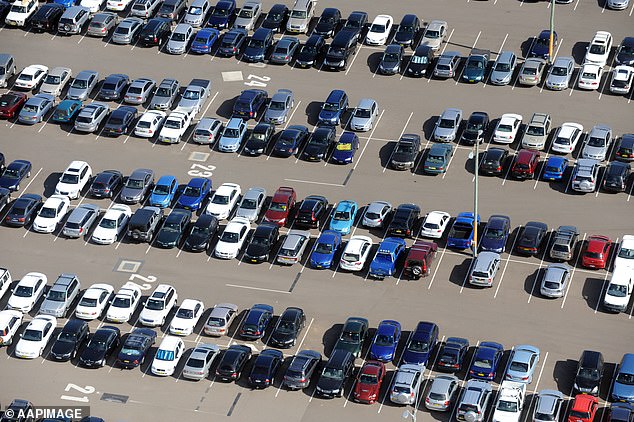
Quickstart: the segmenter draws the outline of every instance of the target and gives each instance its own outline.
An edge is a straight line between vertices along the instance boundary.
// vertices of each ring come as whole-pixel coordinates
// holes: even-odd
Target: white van
[[[5,268],[0,268],[0,297],[1,299],[8,290],[12,282],[12,279],[9,270]]]
[[[604,295],[603,301],[603,305],[607,310],[615,312],[625,312],[628,306],[634,286],[634,268],[622,265],[620,266],[616,266],[610,280]]]

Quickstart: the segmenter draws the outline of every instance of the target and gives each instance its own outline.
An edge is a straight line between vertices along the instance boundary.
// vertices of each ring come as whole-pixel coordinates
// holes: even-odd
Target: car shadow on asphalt
[[[380,149],[378,153],[381,165],[384,169],[390,165],[390,160],[393,154],[396,147],[397,143],[396,141],[391,141],[384,144]]]
[[[465,257],[462,263],[453,267],[451,272],[449,276],[449,281],[454,284],[460,287],[464,286],[467,287],[466,278],[471,267],[472,261],[472,257]]]
[[[575,61],[576,65],[581,66],[584,61],[586,53],[590,43],[586,41],[577,41],[573,46],[571,54]],[[573,77],[572,81],[576,81]]]
[[[309,125],[316,126],[318,123],[318,118],[323,102],[319,101],[312,101],[307,104],[305,109],[305,113],[307,117],[307,121]]]
[[[54,194],[56,186],[62,174],[61,172],[55,172],[49,174],[46,178],[43,183],[44,188],[43,195],[46,199],[47,198]]]
[[[603,297],[603,292],[609,281],[599,277],[590,276],[585,279],[582,289],[582,296],[589,308],[605,314],[612,314],[608,312],[600,305]]]
[[[238,97],[237,96],[223,101],[217,109],[216,111],[216,115],[226,119],[228,120],[232,117],[233,107],[233,106],[235,102]]]
[[[382,52],[374,52],[369,55],[366,61],[366,63],[371,73],[376,74],[380,76],[382,76],[381,74],[378,70],[383,54]]]
[[[565,360],[560,360],[556,361],[553,370],[553,379],[555,380],[558,390],[566,394],[571,392],[573,387],[575,374],[578,363],[576,359],[567,359]]]
[[[425,120],[425,121],[422,126],[423,134],[425,139],[429,141],[433,140],[432,139],[434,129],[436,122],[440,117],[439,115],[434,115]]]

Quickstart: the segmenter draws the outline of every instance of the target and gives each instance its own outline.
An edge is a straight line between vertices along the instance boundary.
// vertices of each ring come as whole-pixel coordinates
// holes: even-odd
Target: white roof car
[[[229,328],[238,311],[237,305],[228,303],[222,303],[214,306],[203,328],[205,334],[212,336],[222,336],[223,334],[227,334]]]
[[[129,320],[140,302],[142,295],[141,289],[136,283],[128,282],[121,287],[114,297],[106,314],[106,318],[108,321],[121,323]]]
[[[121,11],[125,10],[132,0],[107,0],[106,8],[107,10],[116,11]]]
[[[149,110],[144,113],[139,119],[135,127],[134,132],[136,136],[144,138],[150,138],[159,132],[167,116],[165,112],[158,110]]]
[[[81,0],[80,6],[88,8],[91,14],[94,14],[98,12],[104,8],[102,7],[106,4],[106,0]]]
[[[449,222],[451,218],[450,214],[443,211],[432,211],[425,216],[423,222],[421,226],[420,236],[424,237],[433,238],[441,238],[445,230],[448,226]]]
[[[362,224],[367,227],[383,227],[386,219],[392,209],[392,205],[388,202],[384,201],[374,201],[368,205],[363,216]]]
[[[39,92],[42,93],[46,93],[55,96],[60,96],[67,83],[70,81],[72,72],[71,68],[63,67],[54,67],[48,74],[45,78],[41,86]]]
[[[578,85],[579,89],[594,90],[598,89],[601,79],[603,72],[603,67],[600,65],[592,63],[584,63],[581,68],[579,74]]]
[[[117,204],[108,209],[94,230],[91,238],[95,243],[105,245],[114,243],[120,235],[125,233],[125,228],[132,212],[129,206],[121,204]]]
[[[37,9],[39,4],[37,0],[15,0],[12,4],[9,12],[6,16],[5,21],[6,24],[12,26],[25,26],[28,19],[34,14]]]
[[[14,87],[26,90],[31,90],[38,86],[40,82],[44,80],[49,70],[47,66],[35,64],[35,65],[26,66],[18,76],[14,83]]]
[[[178,363],[184,352],[184,343],[182,339],[174,336],[166,336],[162,341],[155,355],[151,365],[151,371],[154,375],[161,376],[169,376],[173,374]]]
[[[248,219],[241,217],[234,217],[226,226],[217,243],[214,254],[217,258],[226,259],[232,259],[236,257],[243,245],[251,227],[250,221]]]
[[[203,302],[195,299],[185,299],[180,306],[170,324],[169,330],[170,334],[186,336],[193,333],[194,328],[203,313],[205,308]]]
[[[30,272],[25,275],[18,283],[15,287],[7,303],[6,309],[11,310],[17,310],[26,313],[30,312],[43,294],[47,281],[46,275],[38,272]]]
[[[371,238],[367,236],[355,235],[350,238],[345,248],[341,258],[340,265],[342,269],[350,271],[361,271],[370,252],[373,242]]]
[[[439,49],[442,43],[447,31],[447,22],[440,20],[432,20],[427,26],[419,45],[426,45],[435,51]]]
[[[159,284],[152,294],[144,304],[144,306],[139,316],[139,321],[142,325],[149,326],[162,326],[165,322],[168,315],[171,310],[177,303],[178,296],[175,289],[171,285],[165,284]]]
[[[77,306],[75,312],[75,316],[78,318],[88,320],[93,320],[99,318],[103,313],[110,299],[114,293],[114,289],[112,285],[101,283],[97,283],[86,289]]]
[[[494,134],[493,141],[498,143],[509,144],[513,143],[515,139],[522,122],[523,118],[522,116],[517,114],[508,113],[502,115],[496,127]]]
[[[67,196],[57,195],[52,195],[43,204],[33,222],[32,228],[37,232],[42,233],[50,233],[54,232],[58,225],[69,210],[70,205],[70,201]]]
[[[392,28],[394,20],[390,15],[378,15],[373,21],[367,33],[365,41],[367,45],[382,45],[386,43]]]
[[[4,310],[0,312],[0,346],[6,346],[11,345],[13,341],[16,333],[22,322],[23,316],[21,312],[13,310]]]
[[[617,255],[615,259],[613,264],[615,268],[618,266],[623,266],[634,267],[634,235],[624,235],[620,244]]]
[[[191,114],[176,109],[165,119],[159,134],[159,141],[166,143],[180,143],[182,135],[183,135],[191,123]]]
[[[610,92],[617,94],[621,94],[626,95],[631,90],[634,78],[634,67],[621,65],[613,69],[610,85]]]
[[[551,148],[553,152],[564,153],[571,153],[575,148],[583,132],[583,126],[577,123],[566,122],[562,124],[562,126],[558,129],[556,134],[553,139]]]
[[[60,177],[55,189],[55,194],[60,195],[65,195],[72,199],[76,199],[80,197],[81,192],[91,179],[92,175],[92,170],[89,164],[83,161],[72,161]]]
[[[15,347],[14,353],[16,357],[28,359],[33,359],[42,355],[42,353],[53,333],[57,324],[56,318],[48,315],[38,315],[28,324]]]
[[[232,183],[223,183],[215,192],[208,204],[205,211],[206,214],[215,216],[218,220],[228,219],[232,211],[240,198],[241,192],[240,185]]]
[[[597,31],[592,40],[588,48],[584,59],[584,63],[594,63],[603,66],[607,63],[608,57],[611,51],[613,41],[611,33],[606,31]]]

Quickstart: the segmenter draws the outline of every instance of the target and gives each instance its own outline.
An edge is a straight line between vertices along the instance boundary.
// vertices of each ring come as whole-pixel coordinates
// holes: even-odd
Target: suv
[[[434,67],[433,76],[437,78],[454,78],[457,73],[457,69],[460,63],[461,59],[460,53],[455,51],[450,51],[441,54]]]
[[[486,251],[479,253],[469,275],[469,283],[473,285],[487,287],[491,287],[496,274],[499,268],[501,259],[499,254],[495,252]]]
[[[592,40],[588,48],[584,59],[584,63],[589,63],[596,64],[600,66],[605,66],[612,47],[613,41],[611,33],[606,31],[597,31]]]
[[[348,97],[345,91],[341,90],[332,90],[326,100],[323,104],[318,119],[318,123],[326,125],[339,125],[342,117],[348,108]]]
[[[291,209],[295,206],[296,198],[296,191],[291,187],[280,187],[273,196],[269,207],[264,216],[264,221],[274,223],[280,226],[284,226],[287,222]]]
[[[317,394],[323,397],[341,397],[344,392],[344,387],[346,382],[353,374],[355,367],[355,358],[353,354],[345,350],[338,349],[333,351],[330,358],[324,367],[317,384],[316,389]]]
[[[71,6],[62,15],[58,23],[58,31],[63,34],[79,34],[88,23],[90,16],[89,9],[81,6]]]
[[[456,414],[456,419],[460,421],[466,420],[476,422],[480,422],[485,420],[485,413],[492,395],[492,388],[490,383],[483,381],[472,379],[468,380],[458,403]]]
[[[169,313],[177,304],[178,296],[174,287],[166,284],[159,284],[152,294],[144,304],[144,306],[139,316],[139,320],[142,325],[149,326],[163,326]]]
[[[490,121],[489,116],[486,112],[475,111],[471,114],[468,119],[465,127],[461,136],[461,140],[468,145],[473,145],[477,142],[481,145],[488,133]]]
[[[551,247],[549,253],[550,258],[563,261],[568,261],[573,257],[575,244],[578,237],[578,229],[574,226],[559,226],[554,236],[554,239]]]
[[[150,18],[161,4],[161,0],[135,0],[130,10],[130,16],[134,16],[146,19]]]
[[[321,365],[322,359],[321,354],[313,350],[302,350],[293,357],[287,369],[282,382],[288,389],[293,390],[302,389],[308,387],[313,374],[317,367]]]
[[[76,199],[80,197],[81,192],[91,179],[92,175],[92,169],[86,162],[80,161],[72,161],[61,176],[55,188],[55,194],[60,195],[67,196],[71,199]]]
[[[574,383],[574,390],[580,393],[587,393],[596,396],[598,395],[602,377],[604,370],[604,359],[601,352],[584,350],[580,356],[575,378]]]
[[[158,11],[157,16],[160,17],[170,19],[173,21],[178,22],[181,16],[186,12],[187,8],[187,4],[186,0],[165,0],[162,4]]]
[[[57,279],[48,292],[39,310],[39,314],[51,315],[57,317],[64,317],[71,307],[71,305],[80,292],[80,283],[76,274],[61,274]]]
[[[409,405],[416,403],[417,398],[423,378],[423,366],[416,364],[401,364],[395,374],[392,383],[390,391],[390,400],[395,403]]]
[[[325,197],[317,195],[310,195],[303,200],[298,210],[295,223],[299,226],[315,228],[319,226],[321,219],[326,213],[328,209],[328,201]]]
[[[292,265],[301,260],[303,253],[307,246],[310,240],[310,232],[306,230],[298,230],[294,229],[289,231],[277,254],[276,262],[283,265]]]
[[[511,175],[518,179],[525,179],[534,178],[539,160],[541,154],[537,151],[522,149],[517,155],[511,169]]]
[[[348,61],[352,55],[356,52],[358,41],[358,33],[346,30],[342,30],[335,35],[327,51],[323,65],[328,68],[335,70],[345,70],[348,65]]]
[[[585,193],[594,191],[597,185],[597,180],[598,180],[600,164],[598,160],[582,158],[578,160],[573,173],[571,186],[573,190]]]
[[[547,139],[548,138],[551,126],[551,118],[549,114],[543,113],[534,113],[526,127],[521,143],[522,148],[538,150],[543,150],[545,147]]]
[[[390,163],[393,168],[397,170],[401,170],[412,169],[415,164],[417,156],[421,149],[421,140],[419,135],[415,134],[403,134],[399,140],[393,153]]]
[[[135,241],[140,242],[151,242],[154,234],[163,218],[165,212],[160,208],[152,206],[146,206],[136,210],[129,221],[127,229],[127,235]]]

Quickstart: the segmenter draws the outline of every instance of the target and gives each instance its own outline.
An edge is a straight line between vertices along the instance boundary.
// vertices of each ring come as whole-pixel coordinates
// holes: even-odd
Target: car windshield
[[[505,231],[502,229],[498,229],[488,228],[484,236],[487,238],[492,239],[501,239],[505,236]]]
[[[524,75],[534,76],[537,74],[537,70],[536,68],[528,67],[524,67],[523,72]]]
[[[466,66],[468,68],[482,69],[483,68],[483,64],[481,61],[477,60],[469,60]]]
[[[84,89],[88,86],[88,82],[86,80],[82,79],[75,79],[71,85],[72,88],[80,89]]]
[[[419,340],[413,340],[410,344],[408,348],[408,349],[412,351],[425,353],[430,351],[429,345],[427,342]]]
[[[564,67],[557,66],[552,68],[551,74],[557,76],[566,76],[567,74],[567,69]]]
[[[608,295],[616,297],[626,297],[627,293],[627,286],[623,285],[611,284],[609,284],[607,292]]]
[[[499,132],[511,132],[512,130],[512,126],[508,124],[499,124],[497,130]]]
[[[180,308],[176,314],[176,317],[186,319],[193,319],[194,317],[194,311],[191,309],[186,309]]]
[[[105,229],[115,229],[117,228],[117,224],[116,220],[103,218],[98,226]]]
[[[207,227],[194,226],[191,233],[193,235],[200,235],[204,236],[209,234],[209,228]]]
[[[544,413],[538,412],[536,411],[534,415],[534,420],[543,421],[554,421],[555,419],[554,414],[548,413]]]
[[[479,122],[473,122],[469,121],[468,120],[466,129],[471,131],[475,131],[479,130],[483,128],[483,123]]]
[[[526,134],[533,136],[544,136],[545,132],[544,131],[544,127],[538,126],[529,125],[526,131]]]
[[[498,63],[495,68],[495,71],[502,72],[509,72],[511,69],[510,64],[506,63]]]
[[[186,90],[184,93],[182,98],[184,99],[193,100],[197,100],[200,98],[200,94],[198,91],[190,90]]]
[[[323,370],[322,376],[326,378],[339,379],[343,379],[344,374],[342,369],[327,367]]]
[[[333,218],[334,220],[347,221],[350,219],[350,215],[349,212],[345,211],[338,211],[334,214]]]
[[[159,349],[156,354],[155,358],[159,360],[168,361],[172,361],[175,359],[175,355],[174,351],[171,350]]]
[[[75,174],[73,174],[63,173],[62,178],[61,176],[60,182],[68,184],[75,184],[79,183],[79,175]]]
[[[163,310],[165,306],[165,305],[164,301],[150,298],[147,302],[145,306],[147,309],[152,310]]]
[[[230,199],[229,196],[221,195],[217,195],[217,194],[213,196],[212,203],[220,205],[226,205],[230,203]]]
[[[589,146],[598,147],[603,147],[606,145],[605,140],[604,138],[592,137],[590,139],[589,137],[588,144]]]
[[[271,101],[269,105],[269,109],[274,110],[284,110],[285,108],[285,102],[281,101]]]
[[[28,10],[26,6],[17,5],[13,4],[15,5],[12,5],[10,10],[11,12],[20,13],[27,13]]]
[[[33,294],[33,288],[29,286],[27,286],[19,285],[13,293],[14,296],[19,297],[23,297],[27,298],[32,296]]]
[[[578,376],[584,378],[589,379],[593,379],[598,380],[600,377],[600,373],[597,369],[587,368],[581,368],[579,371]]]
[[[22,335],[21,339],[23,340],[32,341],[41,341],[42,339],[42,332],[38,330],[28,329],[26,329]]]
[[[59,336],[57,340],[64,343],[75,343],[77,339],[77,335],[75,333],[64,331],[62,331]]]
[[[293,322],[289,321],[282,321],[278,327],[277,330],[282,333],[291,333],[295,332],[295,326]]]
[[[189,10],[189,14],[194,15],[201,15],[202,13],[202,9],[201,7],[191,6]]]
[[[170,89],[168,88],[163,87],[159,87],[157,91],[156,92],[156,96],[161,97],[170,97],[171,95]]]
[[[395,62],[399,60],[399,55],[396,53],[386,53],[384,56],[384,60],[388,62]]]
[[[268,246],[269,244],[269,242],[267,238],[261,237],[253,237],[250,243],[251,245],[258,246]]]
[[[371,29],[370,27],[370,32],[383,33],[386,31],[386,26],[381,24],[372,24]]]
[[[526,362],[522,362],[512,361],[510,365],[509,369],[514,371],[521,372],[526,372],[529,370],[529,366]]]
[[[19,172],[15,169],[13,169],[7,168],[3,174],[3,177],[12,179],[16,179],[19,178]]]
[[[569,414],[569,420],[588,420],[590,419],[590,415],[588,412],[584,412],[575,410],[571,410]]]
[[[129,27],[118,26],[115,31],[116,34],[125,35],[126,35],[129,33],[131,28]]]
[[[257,201],[254,199],[244,199],[241,204],[240,208],[253,210],[257,208]]]
[[[198,197],[200,194],[200,188],[195,187],[187,186],[183,193],[184,196],[193,197]]]
[[[112,307],[121,308],[129,308],[131,305],[131,299],[127,297],[115,297],[111,305]]]
[[[47,76],[44,81],[44,83],[49,84],[58,84],[61,82],[61,78],[59,76],[51,75],[47,75]]]
[[[141,350],[136,349],[124,346],[123,348],[122,346],[120,353],[123,354],[130,356],[140,356],[142,352]]]
[[[427,30],[424,36],[425,38],[436,39],[440,37],[440,31],[436,30]]]
[[[252,18],[253,16],[253,11],[251,10],[246,9],[242,9],[238,16],[241,18]]]
[[[371,114],[371,111],[368,109],[360,108],[356,108],[354,113],[354,117],[361,118],[370,118]]]
[[[272,202],[270,206],[270,210],[273,211],[282,212],[286,212],[288,208],[287,204],[285,203]],[[634,253],[634,249],[632,252]]]
[[[360,258],[358,254],[352,253],[344,253],[342,259],[349,262],[355,262],[359,261]]]
[[[450,119],[441,119],[439,123],[439,127],[442,128],[446,128],[451,129],[455,127],[455,121]]]
[[[47,296],[46,295],[47,300],[51,301],[60,302],[64,302],[66,298],[66,294],[64,292],[56,290],[50,290]]]
[[[602,55],[605,54],[606,50],[606,46],[601,44],[592,44],[589,49],[589,53],[594,54]]]
[[[376,375],[366,374],[362,374],[360,377],[360,382],[364,384],[377,384],[378,382],[378,378]]]
[[[129,188],[135,189],[139,189],[143,188],[144,184],[144,181],[141,179],[137,179],[129,178],[126,183],[126,187]]]
[[[634,259],[634,247],[633,249],[629,249],[622,247],[621,248],[619,251],[618,256],[619,258],[630,259]]]
[[[185,41],[187,37],[186,33],[176,32],[172,34],[171,40],[180,42],[184,42]]]
[[[228,243],[237,243],[239,240],[239,233],[233,232],[229,232],[225,230],[222,235],[220,239],[222,241]]]
[[[215,7],[213,14],[213,16],[221,17],[228,16],[230,12],[228,9],[216,8]]]
[[[330,254],[333,250],[333,245],[326,243],[318,243],[317,247],[315,248],[315,252],[317,253],[326,254]]]
[[[39,216],[43,218],[54,218],[57,216],[57,212],[56,208],[47,207],[43,207],[40,211]]]
[[[79,306],[88,307],[96,307],[98,303],[98,300],[95,298],[89,298],[83,297],[80,302],[79,305]]]
[[[166,195],[170,193],[170,187],[167,185],[156,185],[154,188],[153,193],[161,195]]]
[[[474,363],[474,365],[480,368],[487,369],[488,369],[492,368],[493,364],[493,363],[491,360],[487,359],[476,359]]]
[[[323,106],[323,109],[327,111],[335,111],[333,112],[339,111],[339,104],[337,103],[330,103],[326,102]]]
[[[378,346],[390,346],[394,344],[394,337],[389,335],[379,334],[376,339],[375,344]]]
[[[293,10],[291,13],[291,18],[302,19],[306,19],[307,16],[306,11],[300,10]]]
[[[515,413],[518,412],[518,403],[515,401],[509,401],[500,399],[497,404],[496,409],[502,411],[507,412],[511,412]]]
[[[23,107],[23,111],[30,112],[30,113],[34,113],[38,111],[38,106],[34,105],[33,105],[28,104]]]
[[[444,162],[444,157],[442,156],[433,155],[429,155],[426,161],[432,163],[440,163]]]
[[[174,230],[179,231],[180,229],[180,225],[179,221],[174,221],[166,220],[165,225],[164,223],[163,229],[170,230]]]
[[[87,348],[98,351],[102,351],[106,350],[106,342],[99,338],[93,337],[89,342],[87,346]]]
[[[617,375],[616,380],[618,383],[626,385],[634,385],[634,374],[631,374],[622,372]]]
[[[301,49],[302,52],[311,53],[316,53],[318,50],[316,46],[314,45],[304,45]]]
[[[264,46],[264,42],[265,41],[252,38],[251,39],[249,43],[249,46],[255,48],[263,48]]]

